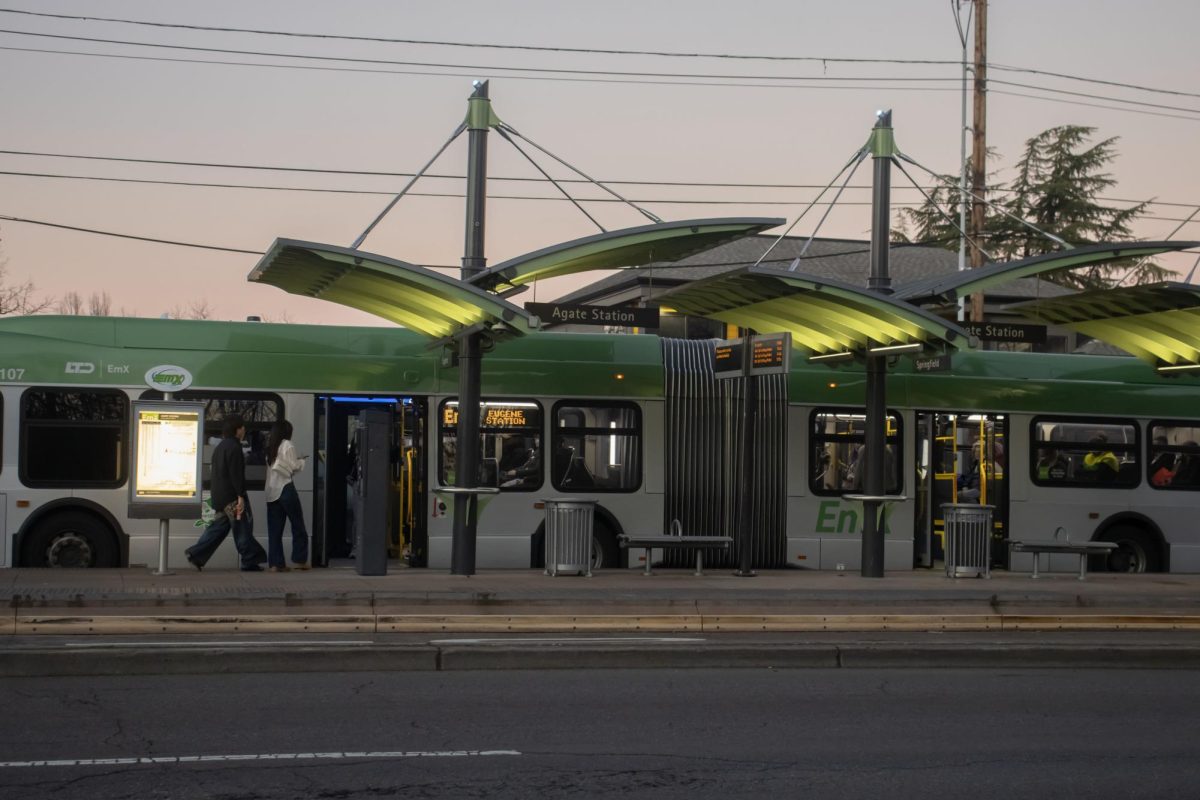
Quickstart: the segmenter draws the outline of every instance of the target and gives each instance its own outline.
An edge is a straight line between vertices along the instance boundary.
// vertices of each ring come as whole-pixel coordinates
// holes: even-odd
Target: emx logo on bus
[[[145,383],[152,388],[157,389],[165,393],[182,391],[190,386],[192,382],[192,376],[188,370],[182,367],[173,365],[159,365],[152,368],[145,373]]]

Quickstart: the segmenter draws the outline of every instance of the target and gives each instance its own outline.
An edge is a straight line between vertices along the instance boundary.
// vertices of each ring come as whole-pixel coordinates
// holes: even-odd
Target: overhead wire
[[[901,64],[962,66],[958,60],[874,58],[822,56],[785,56],[759,53],[745,54],[575,47],[474,42],[303,32],[159,22],[121,18],[33,11],[25,9],[0,8],[1,13],[67,20],[111,23],[169,29],[248,34],[294,38],[349,41],[476,49],[490,49],[595,55],[644,56],[690,59],[705,59],[828,64]],[[1034,68],[988,62],[988,68],[995,70],[1031,74],[1147,92],[1200,98],[1200,93],[1160,88],[1126,82],[1094,78]]]

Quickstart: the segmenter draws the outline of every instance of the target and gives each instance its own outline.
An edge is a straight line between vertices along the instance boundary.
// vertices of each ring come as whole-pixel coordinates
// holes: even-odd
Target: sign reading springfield
[[[543,323],[552,325],[563,324],[657,328],[659,324],[659,312],[657,308],[636,308],[574,304],[526,302],[525,309],[540,318]]]

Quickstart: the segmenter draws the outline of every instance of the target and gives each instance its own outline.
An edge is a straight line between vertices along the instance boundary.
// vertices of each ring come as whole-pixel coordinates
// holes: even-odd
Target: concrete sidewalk
[[[487,570],[466,578],[442,571],[394,567],[386,576],[364,577],[345,567],[279,574],[213,570],[156,576],[146,569],[90,570],[10,570],[0,573],[0,583],[12,601],[0,634],[78,634],[304,632],[496,632],[665,631],[688,632],[807,631],[1200,630],[1200,575],[1095,574],[1080,582],[1073,574],[1055,573],[1033,579],[1027,574],[998,572],[990,579],[951,579],[932,571],[897,572],[872,580],[854,574],[797,570],[765,571],[753,578],[741,578],[717,569],[698,577],[685,570],[664,570],[648,577],[635,570],[604,570],[591,577],[547,576],[536,570]]]

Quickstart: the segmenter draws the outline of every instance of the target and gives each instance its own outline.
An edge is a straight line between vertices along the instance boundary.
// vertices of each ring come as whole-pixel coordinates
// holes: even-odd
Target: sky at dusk
[[[202,4],[158,0],[0,0],[0,149],[46,155],[0,155],[0,215],[137,236],[260,252],[279,236],[349,246],[405,182],[406,177],[138,163],[60,157],[67,155],[354,172],[414,173],[432,156],[464,117],[473,78],[489,79],[494,110],[503,121],[596,179],[616,182],[613,188],[665,219],[772,215],[792,220],[866,140],[878,108],[892,108],[897,144],[909,157],[940,173],[956,173],[960,162],[961,47],[950,0],[764,1],[738,4],[708,0],[420,2],[397,0],[208,0]],[[1006,180],[1026,140],[1053,125],[1097,127],[1097,138],[1119,137],[1109,204],[1157,200],[1134,230],[1138,238],[1164,239],[1200,205],[1200,46],[1200,4],[1190,0],[994,0],[989,5],[988,145],[1000,155],[991,165]],[[205,301],[220,320],[256,314],[300,323],[379,324],[367,314],[246,282],[257,256],[142,242],[0,220],[0,249],[11,282],[33,280],[41,296],[108,291],[114,310],[146,317]],[[540,176],[509,144],[492,134],[487,234],[489,264],[598,231],[546,182],[500,180]],[[362,249],[415,263],[457,268],[463,251],[464,180],[450,177],[422,179],[368,238]],[[819,232],[824,237],[868,238],[870,165],[866,164]],[[826,60],[767,60],[510,49],[482,45],[769,56]],[[586,208],[608,229],[644,224],[638,212],[614,202],[587,202]],[[356,41],[192,29],[188,26],[431,41],[471,46]],[[467,168],[465,134],[430,169],[438,175],[462,176]],[[14,10],[168,23],[163,27],[18,15]],[[548,300],[581,284],[563,278],[519,298]],[[80,180],[81,176],[268,187],[246,188]],[[897,172],[892,202],[898,207],[921,200]],[[1198,259],[1193,251],[1160,262],[1185,274]],[[1172,238],[1200,239],[1200,214]],[[811,234],[822,209],[805,216],[793,233]],[[608,197],[593,187],[568,185],[581,199]],[[551,176],[568,177],[566,169],[542,158]]]

